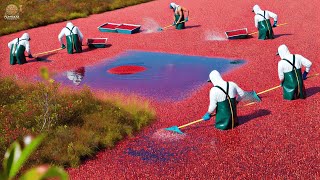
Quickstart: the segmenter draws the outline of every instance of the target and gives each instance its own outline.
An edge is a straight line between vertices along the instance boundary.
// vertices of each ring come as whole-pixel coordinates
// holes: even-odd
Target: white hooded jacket
[[[283,81],[284,77],[284,73],[286,73],[292,71],[292,65],[287,62],[288,61],[280,60],[278,63],[278,74],[280,81]],[[302,65],[306,67],[306,72],[309,72],[312,64],[309,60],[298,54],[295,54],[295,64],[294,64],[297,69],[300,69]],[[285,46],[284,44],[279,46],[278,51],[279,55],[281,59],[286,59],[290,62],[293,63],[293,54],[290,53],[286,45]]]
[[[256,14],[254,18],[255,23],[255,27],[258,28],[258,22],[265,20],[263,16],[260,16],[263,15],[264,15],[264,11],[260,9],[261,8],[257,5],[256,4],[253,8],[254,13]],[[274,13],[270,11],[266,10],[265,11],[265,17],[266,19],[270,19],[270,17],[274,19],[274,21],[277,21],[278,19],[277,15]],[[261,15],[259,15],[260,13]]]
[[[29,55],[31,54],[29,42],[30,37],[28,33],[24,33],[19,39],[19,43],[18,40],[18,38],[16,38],[10,42],[8,44],[9,49],[11,49],[12,45],[18,43],[18,45],[15,51],[15,53],[16,53],[19,46],[21,46],[21,45],[25,47],[25,50],[28,54]]]
[[[64,44],[63,41],[63,39],[62,39],[64,35],[67,36],[71,34],[70,30],[72,29],[72,33],[74,34],[78,34],[80,40],[82,43],[83,38],[83,34],[81,32],[78,27],[74,26],[71,22],[68,22],[65,28],[63,28],[58,36],[59,42],[62,44],[60,45]],[[67,29],[68,28],[70,29]]]
[[[173,3],[170,3],[170,8],[171,6],[174,10],[176,15],[177,13],[178,15],[177,11],[180,6],[175,3],[171,2]]]
[[[221,102],[226,100],[226,94],[218,88],[216,87],[212,87],[210,91],[209,98],[210,96],[210,103],[208,109],[208,111],[211,115],[217,106],[217,102]],[[219,86],[226,91],[227,89],[227,82],[223,80],[219,72],[215,70],[213,70],[209,75],[209,77],[214,86]],[[244,95],[244,91],[241,88],[240,89],[236,83],[229,81],[229,90],[228,95],[232,98],[236,97],[237,95],[242,96]]]

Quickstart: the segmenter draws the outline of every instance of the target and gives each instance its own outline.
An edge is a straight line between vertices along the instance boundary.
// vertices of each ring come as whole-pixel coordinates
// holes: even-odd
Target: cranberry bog
[[[98,90],[125,93],[123,94],[133,93],[160,101],[175,101],[183,99],[200,87],[208,79],[208,75],[211,71],[213,67],[221,73],[225,73],[235,68],[238,68],[246,62],[243,60],[230,60],[222,58],[212,58],[197,56],[187,56],[183,55],[153,52],[135,51],[127,51],[112,59],[107,59],[102,63],[92,66],[85,67],[85,73],[82,78],[81,85],[85,85]],[[54,79],[66,85],[74,85],[69,80],[69,71],[57,75]]]
[[[113,149],[100,151],[96,156],[86,161],[79,168],[69,168],[68,172],[73,179],[219,179],[318,179],[320,170],[320,126],[319,122],[320,100],[319,77],[305,80],[307,95],[306,100],[283,101],[281,88],[263,94],[261,103],[237,109],[240,125],[231,131],[219,131],[213,127],[214,119],[188,127],[183,130],[184,136],[164,138],[158,131],[171,126],[185,124],[200,118],[207,110],[209,102],[209,90],[213,85],[205,82],[187,94],[185,98],[170,102],[150,100],[157,111],[157,121],[133,137],[123,140]],[[288,22],[288,25],[274,29],[275,39],[262,41],[257,39],[256,34],[251,38],[234,41],[205,41],[205,31],[210,30],[222,33],[235,27],[247,27],[249,32],[255,32],[252,9],[255,3],[247,1],[225,1],[221,3],[205,0],[180,2],[191,11],[192,19],[186,23],[186,29],[177,31],[173,28],[158,33],[138,33],[132,36],[115,33],[103,33],[95,28],[107,21],[106,17],[113,22],[127,22],[133,24],[142,24],[142,18],[151,17],[162,26],[172,23],[172,10],[168,8],[168,1],[159,0],[130,7],[74,20],[71,22],[79,27],[85,37],[95,37],[108,38],[111,47],[91,49],[83,46],[83,53],[70,55],[64,50],[41,56],[48,61],[27,60],[27,64],[10,66],[7,43],[16,37],[20,37],[23,32],[16,33],[0,37],[1,76],[14,76],[21,79],[31,80],[38,76],[40,67],[47,66],[52,72],[61,73],[81,67],[96,65],[107,59],[111,59],[128,50],[134,50],[216,58],[237,59],[247,60],[245,64],[223,74],[225,80],[236,82],[242,89],[260,91],[279,85],[277,66],[280,57],[275,56],[278,46],[286,43],[291,53],[300,54],[312,61],[311,75],[319,72],[320,41],[319,32],[315,31],[319,25],[313,21],[319,17],[319,1],[269,1],[259,3],[260,7],[276,13],[279,17],[279,24]],[[30,45],[32,53],[36,54],[60,47],[57,36],[67,22],[63,22],[28,30],[31,38]],[[203,9],[204,5],[211,8]]]

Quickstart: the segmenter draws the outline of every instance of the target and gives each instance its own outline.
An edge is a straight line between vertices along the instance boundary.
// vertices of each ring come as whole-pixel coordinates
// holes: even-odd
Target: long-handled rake
[[[159,30],[157,31],[162,31],[166,29],[175,25],[177,24],[172,24],[167,26],[166,26],[162,28],[161,27],[157,29]],[[179,24],[184,22],[188,22],[185,20],[178,23]]]
[[[63,49],[64,48],[60,48],[56,49],[48,51],[35,54],[34,57],[37,61],[39,61],[44,60],[38,56],[40,55],[49,54],[50,53],[58,51]]]
[[[289,23],[284,23],[282,24],[278,24],[276,27],[287,25]],[[256,32],[249,33],[248,35],[253,35],[258,33],[260,31],[256,31]]]
[[[280,85],[273,87],[258,93],[256,94],[258,95],[263,94],[270,91],[274,90],[281,87],[281,85]],[[317,74],[314,74],[310,76],[307,77],[307,79],[313,78],[314,77],[319,76],[319,73],[315,73]],[[244,105],[244,106],[248,106],[256,103],[257,102],[253,102],[249,103]]]
[[[248,101],[252,103],[261,102],[261,99],[260,98],[255,91],[246,91],[244,95],[241,100],[241,101],[245,101],[249,102]],[[179,134],[183,134],[183,133],[180,129],[191,125],[199,122],[203,121],[203,119],[200,119],[195,121],[179,126],[180,127],[176,126],[174,126],[164,129],[166,130],[175,132]],[[212,114],[212,116],[214,116],[217,114]]]
[[[256,103],[257,102],[261,102],[261,100],[259,96],[260,95],[276,89],[282,86],[279,85],[274,87],[273,87],[266,90],[262,91],[258,93],[255,93],[255,91],[251,91],[245,92],[246,99],[252,102],[246,104],[240,107],[243,107],[251,105]],[[174,126],[164,129],[166,130],[174,132],[179,134],[183,134],[183,133],[180,129],[191,125],[200,122],[204,120],[202,119],[200,119],[195,121],[179,126]],[[308,77],[307,78],[309,79],[315,77],[319,75],[319,73],[317,73]],[[214,116],[215,114],[211,115]]]
[[[164,129],[166,130],[175,132],[179,134],[183,134],[183,133],[180,129],[196,123],[203,121],[203,119],[201,119],[194,121],[180,126],[178,127],[179,126],[174,126]]]

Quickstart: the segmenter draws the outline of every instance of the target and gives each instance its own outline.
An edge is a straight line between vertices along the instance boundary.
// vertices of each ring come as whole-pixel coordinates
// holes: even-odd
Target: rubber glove
[[[65,49],[66,47],[63,43],[61,46],[62,49]]]
[[[274,21],[273,27],[277,27],[277,21]]]
[[[303,76],[303,80],[306,80],[307,78],[308,72],[304,71]]]
[[[283,82],[284,81],[280,82],[280,86],[283,87]]]
[[[186,23],[188,21],[188,17],[186,17],[185,20]]]
[[[33,58],[32,54],[29,54],[28,56],[29,58]]]
[[[207,112],[202,118],[205,122],[206,121],[210,120],[211,116],[211,114]]]

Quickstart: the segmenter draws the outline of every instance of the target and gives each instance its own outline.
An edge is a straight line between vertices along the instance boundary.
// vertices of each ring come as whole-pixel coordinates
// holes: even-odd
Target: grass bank
[[[9,78],[1,78],[0,83],[0,154],[3,155],[6,149],[14,140],[19,139],[28,134],[37,135],[44,132],[47,136],[41,145],[31,158],[29,165],[49,163],[66,167],[74,167],[80,164],[81,160],[95,155],[95,153],[101,149],[114,147],[115,143],[127,136],[131,136],[145,126],[155,119],[155,113],[149,106],[148,102],[143,102],[135,98],[123,102],[113,96],[109,98],[106,94],[104,99],[95,97],[89,89],[85,88],[77,92],[60,88],[58,83],[44,83],[26,84],[18,83],[14,80]]]
[[[8,1],[1,1],[0,4],[1,13],[2,17],[0,19],[1,28],[0,29],[0,35],[8,34],[23,30],[54,23],[78,18],[86,17],[92,14],[96,14],[121,8],[146,2],[153,1],[151,0],[92,0],[88,1],[84,0],[10,0]],[[19,14],[19,18],[12,17],[10,18],[14,20],[9,20],[8,16],[14,16]],[[6,8],[11,4],[15,5],[17,9],[13,6]]]

